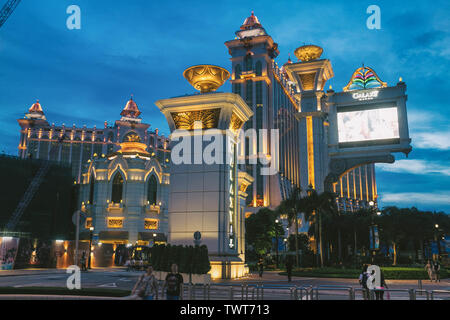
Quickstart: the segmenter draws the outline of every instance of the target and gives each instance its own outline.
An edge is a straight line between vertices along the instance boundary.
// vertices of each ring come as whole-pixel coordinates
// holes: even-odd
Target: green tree
[[[307,204],[305,198],[301,196],[301,188],[295,187],[288,198],[282,201],[276,210],[277,216],[286,215],[290,226],[293,224],[295,225],[295,234],[298,239],[298,231],[299,227],[298,222],[298,215],[303,212],[307,221],[310,221],[311,216],[310,211],[307,210]],[[296,262],[296,266],[299,267],[299,251],[298,244],[299,243],[295,242]]]
[[[315,217],[313,225],[315,230],[316,235],[315,237],[318,248],[317,248],[320,253],[320,265],[322,268],[324,264],[323,251],[322,220],[324,219],[331,220],[337,216],[338,212],[336,204],[336,194],[329,192],[323,192],[319,194],[316,190],[310,188],[308,191],[308,196],[304,199],[305,203],[304,208],[308,216],[314,215]]]
[[[252,247],[255,252],[259,257],[267,253],[272,247],[272,239],[278,234],[283,234],[283,230],[280,224],[275,222],[277,215],[275,212],[267,208],[264,208],[259,210],[256,214],[253,214],[248,217],[245,222],[246,228],[246,241],[248,245]]]

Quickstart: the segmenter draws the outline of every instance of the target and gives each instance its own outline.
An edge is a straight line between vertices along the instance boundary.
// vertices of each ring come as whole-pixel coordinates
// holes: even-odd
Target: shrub
[[[161,271],[170,272],[172,263],[178,264],[179,273],[207,274],[211,268],[208,254],[208,250],[205,245],[199,246],[180,246],[182,245],[175,246],[169,244],[165,245],[156,245],[151,248],[150,253],[149,262],[156,271]]]

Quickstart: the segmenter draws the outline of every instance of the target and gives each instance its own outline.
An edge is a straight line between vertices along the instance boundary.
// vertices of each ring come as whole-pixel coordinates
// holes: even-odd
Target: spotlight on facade
[[[435,224],[435,227],[436,229],[440,227],[439,226],[438,224]]]
[[[378,211],[377,214],[379,217],[381,215],[381,211]]]
[[[374,202],[372,201],[370,201],[369,204],[370,206],[374,206]]]

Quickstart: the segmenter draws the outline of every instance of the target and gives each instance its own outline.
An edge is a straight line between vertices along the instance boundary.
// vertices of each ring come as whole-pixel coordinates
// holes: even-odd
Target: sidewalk
[[[45,268],[29,268],[27,269],[4,270],[0,270],[0,277],[20,276],[35,275],[61,274],[65,274],[67,269]],[[93,268],[88,271],[90,272],[122,272],[122,271],[126,272],[126,267],[112,267],[108,268]]]
[[[0,300],[126,300],[128,299],[114,297],[110,297],[88,296],[84,296],[52,295],[37,295],[17,294],[10,294],[6,295],[0,295]]]
[[[278,275],[279,271],[265,271],[261,279],[257,273],[252,273],[243,278],[230,280],[220,279],[213,280],[212,283],[228,284],[237,283],[258,283],[263,282],[263,283],[286,284],[284,285],[290,284],[294,285],[299,283],[304,284],[322,285],[327,284],[360,287],[358,279],[338,278],[299,277],[292,276],[292,282],[287,282],[287,276],[283,275]],[[428,280],[422,280],[422,285],[423,289],[432,290],[450,290],[450,279],[441,279],[441,282],[431,282]],[[386,280],[387,285],[396,288],[400,287],[405,288],[418,288],[418,280]]]

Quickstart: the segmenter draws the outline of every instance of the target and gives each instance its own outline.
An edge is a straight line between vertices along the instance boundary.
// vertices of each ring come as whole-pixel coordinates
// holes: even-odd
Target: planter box
[[[192,273],[191,278],[193,284],[210,284],[211,282],[211,275],[209,274],[193,274]],[[158,280],[162,280],[164,281],[168,273],[169,272],[158,271],[154,271],[155,275]],[[183,273],[181,273],[184,283],[188,283],[189,281],[189,274]]]

